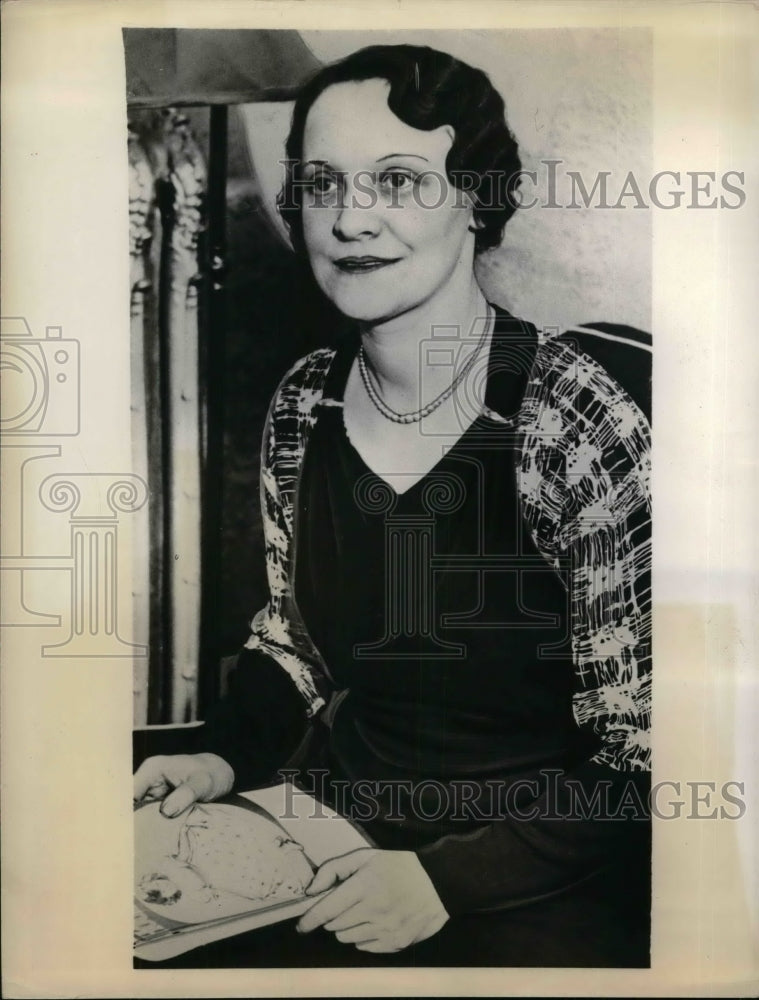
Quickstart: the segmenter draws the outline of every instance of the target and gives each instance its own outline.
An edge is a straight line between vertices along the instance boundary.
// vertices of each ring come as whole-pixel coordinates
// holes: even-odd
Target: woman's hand
[[[337,886],[302,916],[297,925],[297,931],[308,932],[322,926],[329,931],[333,931],[341,942],[355,944],[359,950],[378,953],[395,952],[431,936],[441,929],[449,918],[428,876],[414,853],[407,851],[393,851],[362,848],[326,862],[319,868],[306,891],[309,896]]]
[[[133,797],[135,801],[162,799],[161,812],[168,817],[177,816],[196,801],[207,802],[222,797],[232,790],[234,782],[234,771],[223,758],[211,753],[152,756],[144,761],[135,773]]]

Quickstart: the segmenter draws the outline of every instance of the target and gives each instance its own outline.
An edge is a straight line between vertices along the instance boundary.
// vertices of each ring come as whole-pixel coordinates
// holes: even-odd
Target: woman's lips
[[[397,262],[401,258],[379,258],[366,256],[364,257],[347,257],[338,259],[334,261],[335,266],[340,270],[346,273],[358,274],[374,271],[391,265]]]

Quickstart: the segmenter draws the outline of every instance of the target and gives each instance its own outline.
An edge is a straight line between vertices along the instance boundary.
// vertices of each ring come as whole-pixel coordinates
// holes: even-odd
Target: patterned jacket
[[[552,567],[566,566],[570,589],[571,645],[576,682],[572,705],[577,725],[590,728],[600,741],[593,761],[620,771],[650,770],[651,658],[650,527],[650,425],[640,406],[579,344],[573,333],[538,340],[515,428],[517,488],[522,512],[537,548]],[[293,599],[292,576],[294,558],[296,495],[300,469],[309,434],[321,406],[338,404],[324,390],[336,351],[322,348],[299,360],[284,377],[270,405],[264,431],[261,462],[261,491],[269,596],[268,604],[254,617],[247,647],[269,654],[289,675],[305,700],[307,715],[314,717],[324,708],[333,690],[329,670],[309,636]],[[511,418],[491,411],[488,416],[505,422]]]

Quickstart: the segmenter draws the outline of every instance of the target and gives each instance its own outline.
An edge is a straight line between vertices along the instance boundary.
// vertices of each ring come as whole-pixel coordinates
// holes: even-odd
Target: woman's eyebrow
[[[393,153],[387,154],[379,158],[374,162],[378,163],[390,158],[397,157],[411,157],[421,159],[425,161],[425,162],[429,162],[428,158],[423,156],[419,154],[395,152]]]

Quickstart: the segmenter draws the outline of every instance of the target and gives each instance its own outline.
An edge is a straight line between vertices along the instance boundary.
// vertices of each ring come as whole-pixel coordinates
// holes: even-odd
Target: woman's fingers
[[[227,794],[234,785],[234,772],[226,761],[214,754],[201,753],[192,755],[155,756],[147,759],[137,770],[134,776],[133,796],[135,801],[140,801],[146,797],[156,799],[165,798],[160,810],[167,816],[176,816],[196,801],[209,801]]]
[[[320,866],[306,890],[306,895],[315,895],[328,889],[337,882],[345,881],[369,860],[374,851],[366,848],[361,848],[338,857],[328,860]]]
[[[325,930],[332,931],[342,931],[356,926],[366,922],[366,915],[361,912],[362,908],[360,902],[348,908],[336,917],[323,925]]]
[[[450,919],[431,881],[414,852],[365,849],[329,862],[325,867],[333,876],[346,870],[345,866],[362,862],[356,871],[341,884],[330,891],[301,918],[299,929],[308,931],[320,926],[336,935],[341,942],[352,943],[362,950],[377,952],[396,952],[437,932]]]
[[[377,939],[364,942],[357,942],[355,946],[359,950],[372,953],[394,953],[403,949],[386,942]]]
[[[173,818],[183,812],[201,798],[199,792],[190,781],[181,784],[170,793],[161,804],[160,809],[162,814],[168,817]]]
[[[296,929],[302,933],[307,933],[338,917],[362,899],[362,886],[358,884],[356,879],[350,878],[312,906],[299,920]]]
[[[376,930],[368,923],[363,923],[347,929],[336,931],[335,936],[341,943],[350,944],[359,944],[378,943]]]
[[[133,777],[133,801],[140,801],[147,796],[154,798],[162,798],[168,791],[171,786],[166,777],[164,762],[166,758],[156,756],[145,760],[136,771]]]
[[[136,803],[140,802],[144,799],[151,800],[158,800],[164,798],[171,791],[171,786],[167,784],[165,780],[159,780],[151,784],[145,789],[139,789],[135,788],[133,795],[133,802]]]

